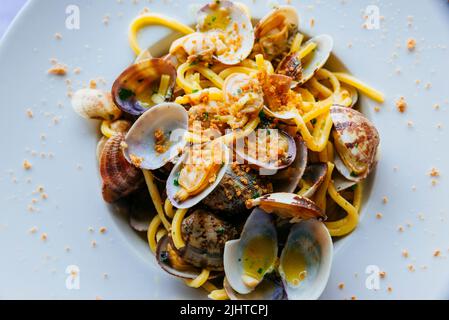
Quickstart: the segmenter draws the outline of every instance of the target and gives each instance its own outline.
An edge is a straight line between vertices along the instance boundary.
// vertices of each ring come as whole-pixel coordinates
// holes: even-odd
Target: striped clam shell
[[[124,133],[115,133],[105,144],[101,153],[100,160],[100,173],[103,181],[102,192],[104,200],[110,203],[114,202],[132,193],[140,188],[143,183],[143,176],[141,171],[127,161],[123,154],[122,147],[122,143],[125,137]]]
[[[353,181],[366,178],[376,162],[376,156],[380,140],[378,132],[374,125],[361,113],[353,109],[334,105],[331,109],[331,115],[334,125],[333,135],[336,149],[339,157],[336,161],[337,169],[346,178]],[[343,163],[346,169],[337,164]]]

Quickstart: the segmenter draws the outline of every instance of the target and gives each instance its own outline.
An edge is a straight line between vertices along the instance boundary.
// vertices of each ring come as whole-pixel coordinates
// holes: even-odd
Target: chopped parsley
[[[192,93],[196,93],[200,91],[198,89],[194,89],[193,91],[192,89]]]
[[[179,171],[175,176],[174,180],[173,181],[174,186],[178,187],[179,185],[179,173],[180,175]]]
[[[312,125],[315,125],[317,121],[316,119],[312,119],[311,122]]]
[[[166,263],[169,261],[169,256],[167,251],[163,251],[160,256],[161,262]]]
[[[263,272],[263,269],[261,268],[260,268],[256,271],[260,274],[264,273]]]
[[[127,100],[132,97],[135,96],[135,93],[129,89],[121,88],[119,92],[119,98],[122,100]]]
[[[225,231],[225,230],[221,225],[220,227],[218,227],[214,230],[218,233],[217,234],[223,235]]]
[[[255,199],[260,197],[260,193],[256,191],[253,195],[253,197],[251,198]]]

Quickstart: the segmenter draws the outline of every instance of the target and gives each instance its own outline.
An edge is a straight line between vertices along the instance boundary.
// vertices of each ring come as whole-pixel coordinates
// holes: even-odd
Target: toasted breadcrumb
[[[387,196],[384,196],[382,200],[383,203],[386,204],[387,204],[389,200]]]
[[[107,232],[107,228],[105,227],[100,227],[99,231],[102,235],[103,234]]]
[[[386,272],[384,271],[380,271],[379,274],[380,278],[384,279],[386,276]]]
[[[29,229],[29,233],[34,234],[38,231],[38,228],[35,226],[34,226]]]
[[[357,297],[355,296],[351,296],[351,300],[357,300]]]
[[[408,258],[409,256],[409,252],[407,250],[403,250],[402,252],[402,256],[405,258]]]
[[[54,38],[57,40],[61,40],[63,37],[61,33],[55,33]]]
[[[26,111],[26,115],[30,118],[33,118],[34,116],[34,114],[32,110],[31,109],[27,109]]]
[[[73,69],[74,74],[78,74],[77,75],[81,73],[81,68],[79,67],[77,67]]]
[[[414,265],[410,264],[407,266],[407,268],[410,272],[414,272],[415,270],[415,269]]]
[[[399,226],[398,229],[399,232],[403,232],[404,230],[403,226]]]
[[[435,250],[433,254],[434,257],[439,257],[441,253],[441,251],[439,250]]]
[[[89,83],[89,88],[91,89],[95,89],[97,88],[97,84],[96,80],[92,79],[91,79]]]
[[[42,233],[41,235],[41,239],[42,241],[46,241],[48,238],[48,237],[47,233]]]
[[[96,248],[97,244],[98,243],[94,240],[91,241],[91,246],[94,248]]]
[[[404,113],[406,110],[407,106],[407,102],[406,102],[404,97],[400,97],[399,100],[396,101],[396,105],[397,109],[400,113]]]
[[[411,51],[415,50],[416,46],[416,40],[412,38],[411,38],[407,40],[407,47],[409,51]]]
[[[23,164],[23,168],[26,170],[30,170],[32,168],[32,164],[27,160],[24,160]]]
[[[48,69],[47,73],[50,74],[54,75],[63,76],[67,74],[67,66],[60,63],[57,63],[52,67],[49,69]]]
[[[344,289],[345,285],[344,283],[339,283],[338,286],[339,289],[342,290]]]
[[[429,173],[430,176],[433,177],[439,177],[440,175],[440,173],[438,169],[434,168],[433,167]]]
[[[378,219],[382,219],[383,216],[382,213],[376,213],[376,218]]]
[[[390,294],[393,290],[394,289],[390,286],[388,286],[387,290]]]

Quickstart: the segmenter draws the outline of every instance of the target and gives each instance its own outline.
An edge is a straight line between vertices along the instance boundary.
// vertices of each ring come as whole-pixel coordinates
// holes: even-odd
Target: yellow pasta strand
[[[314,51],[317,46],[317,44],[313,42],[311,42],[306,45],[305,46],[304,48],[300,49],[299,53],[298,54],[301,60],[307,56],[312,52]]]
[[[156,238],[157,242],[159,242],[161,238],[168,234],[167,230],[165,228],[163,229],[159,229],[156,234]]]
[[[152,13],[148,13],[139,16],[134,19],[130,26],[128,34],[129,42],[132,49],[137,56],[141,53],[142,50],[139,45],[137,39],[137,35],[139,31],[143,28],[147,26],[154,25],[159,25],[164,26],[184,34],[189,34],[194,32],[194,30],[188,26],[183,24],[176,20],[159,14]]]
[[[225,290],[226,289],[218,289],[220,290],[215,290],[211,292],[207,297],[213,300],[228,300],[230,299]]]
[[[358,213],[360,213],[361,206],[363,195],[363,183],[361,182],[357,184],[354,193],[354,199],[353,204]]]
[[[326,209],[326,198],[328,187],[331,181],[334,168],[335,167],[333,163],[329,162],[327,162],[328,170],[325,179],[320,187],[314,197],[315,202],[319,208],[320,207],[324,212]]]
[[[101,132],[105,137],[110,138],[114,135],[114,131],[111,128],[111,121],[103,120],[105,121],[102,121],[100,129],[101,129]]]
[[[173,206],[169,199],[167,198],[165,201],[164,205],[164,209],[165,213],[168,218],[172,219],[174,216]]]
[[[293,41],[291,46],[290,53],[295,53],[299,51],[302,43],[304,39],[304,35],[298,32],[295,37]]]
[[[182,240],[182,235],[181,228],[182,222],[188,210],[186,209],[178,209],[175,214],[173,218],[171,232],[172,239],[174,245],[178,250],[184,247],[185,247],[185,243],[183,239]]]
[[[193,288],[199,288],[205,284],[209,277],[210,273],[210,271],[206,269],[203,269],[200,275],[196,278],[192,280],[185,280],[186,285]]]
[[[162,205],[162,201],[160,196],[159,191],[154,181],[154,178],[152,174],[149,170],[142,170],[144,175],[147,186],[148,189],[152,200],[159,217],[164,226],[166,230],[169,230],[171,226],[169,221],[166,219]]]
[[[241,73],[249,75],[252,75],[258,71],[255,69],[244,67],[231,67],[229,68],[228,68],[219,73],[219,77],[223,79],[225,79],[230,75],[236,73]]]
[[[345,73],[334,73],[335,77],[340,81],[347,84],[352,86],[359,90],[372,99],[380,103],[383,103],[385,99],[383,94],[377,90],[358,79],[352,76]]]
[[[157,214],[152,220],[150,223],[147,233],[147,237],[150,249],[154,254],[156,251],[157,244],[156,239],[156,234],[158,229],[161,224],[161,220]]]
[[[202,286],[203,289],[210,293],[214,291],[215,290],[217,290],[217,287],[215,285],[208,281],[206,281]]]
[[[356,227],[358,223],[359,218],[358,214],[357,209],[337,192],[333,183],[331,182],[328,188],[328,192],[331,198],[342,208],[347,212],[347,216],[337,221],[331,222],[325,222],[326,225],[332,237],[338,237],[346,235],[352,232]]]

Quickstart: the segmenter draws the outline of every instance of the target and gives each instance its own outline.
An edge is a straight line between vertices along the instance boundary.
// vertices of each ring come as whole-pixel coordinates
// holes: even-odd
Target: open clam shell
[[[299,20],[296,9],[291,6],[279,6],[259,21],[255,28],[256,46],[256,51],[261,52],[267,60],[272,60],[287,50],[289,44],[289,40],[298,32]]]
[[[197,209],[182,221],[182,236],[185,242],[185,247],[181,248],[177,251],[184,261],[198,268],[205,268],[214,271],[223,271],[223,256],[224,246],[227,241],[235,239],[238,233],[235,227],[231,224],[223,220],[214,214],[204,210]]]
[[[129,131],[125,139],[126,145],[124,152],[125,156],[129,162],[140,168],[150,170],[158,169],[162,167],[177,156],[186,144],[184,136],[188,128],[188,114],[184,107],[178,104],[172,103],[164,103],[153,107],[142,115],[134,124]]]
[[[130,114],[134,116],[139,116],[153,106],[157,104],[171,99],[175,85],[177,72],[173,64],[167,59],[157,58],[151,59],[144,59],[128,67],[115,81],[112,88],[112,96],[115,103],[123,112]],[[161,80],[163,76],[167,77],[168,81],[165,85],[166,87],[163,93],[159,93],[160,86],[162,82]]]
[[[171,246],[171,242],[169,236],[166,235],[159,240],[157,244],[156,255],[156,259],[159,265],[163,270],[172,275],[179,278],[192,280],[196,278],[200,275],[202,270],[191,265],[183,261],[181,257],[178,256],[175,250]],[[209,279],[214,279],[221,274],[216,272],[211,272]]]
[[[102,193],[105,201],[111,203],[116,201],[126,196],[139,189],[143,184],[143,176],[141,171],[126,160],[123,154],[122,146],[125,136],[121,133],[117,133],[108,140],[103,147],[100,158],[100,172],[103,182]]]
[[[307,220],[293,225],[284,248],[281,255],[279,267],[279,272],[282,278],[287,295],[289,300],[314,300],[319,298],[324,290],[328,281],[332,264],[333,250],[333,245],[331,237],[327,229],[323,223],[316,220]]]
[[[376,163],[376,157],[380,141],[378,132],[374,125],[362,114],[354,109],[337,106],[331,107],[331,115],[334,125],[333,135],[335,148],[336,148],[335,163],[336,169],[348,180],[356,182],[360,181],[366,178]]]
[[[71,101],[74,111],[84,118],[88,119],[92,119],[105,120],[112,121],[118,119],[122,114],[122,112],[114,103],[110,93],[101,91],[102,90],[87,88],[77,90],[74,94]]]
[[[275,173],[290,166],[295,160],[297,153],[295,140],[285,132],[276,130],[267,129],[257,131],[257,136],[251,136],[241,139],[236,142],[236,147],[235,151],[238,156],[246,162],[258,168],[264,169]],[[285,153],[279,157],[279,153],[275,150],[286,147]],[[265,153],[276,151],[274,159],[270,159],[269,155]],[[266,155],[268,159],[263,159]]]
[[[303,191],[302,196],[311,199],[316,192],[325,180],[328,170],[328,165],[325,163],[316,163],[314,164],[310,164],[306,169],[302,178],[303,185],[301,190]]]
[[[297,83],[296,85],[301,85],[305,83],[313,77],[319,69],[321,69],[326,63],[329,58],[334,46],[334,42],[332,37],[328,35],[319,35],[308,40],[303,46],[307,46],[310,42],[316,43],[316,47],[314,51],[310,55],[305,57],[301,62],[302,66],[302,70],[298,79],[296,79]],[[298,55],[290,57],[290,59],[299,59]]]
[[[225,244],[224,257],[224,268],[227,280],[232,289],[240,294],[247,294],[253,291],[263,280],[264,276],[273,270],[277,257],[278,249],[276,228],[273,222],[273,217],[256,208],[251,214],[247,220],[243,229],[240,239],[229,241]]]
[[[255,290],[247,294],[240,294],[233,289],[226,278],[225,278],[223,282],[223,286],[228,296],[232,300],[285,300],[287,297],[281,280],[271,274],[270,275],[266,275],[262,282],[259,284]]]
[[[291,223],[309,219],[316,219],[325,220],[327,215],[311,200],[293,193],[274,193],[272,194],[268,194],[256,199],[248,200],[247,205],[249,208],[257,206],[264,211],[268,213],[273,213],[282,218],[290,220]]]
[[[202,201],[205,198],[220,184],[227,170],[227,168],[230,162],[230,153],[229,148],[225,145],[221,143],[221,149],[223,153],[222,157],[220,157],[221,167],[215,175],[213,182],[208,184],[208,186],[198,193],[189,197],[183,201],[179,201],[176,196],[181,189],[180,183],[178,181],[180,174],[185,162],[189,161],[190,152],[197,152],[194,147],[183,154],[183,155],[174,167],[169,176],[166,185],[167,195],[171,202],[176,208],[185,209],[190,208]]]
[[[227,65],[234,65],[239,63],[248,57],[252,50],[254,43],[254,33],[250,16],[243,5],[236,4],[230,1],[220,1],[205,5],[198,13],[198,24],[197,29],[199,32],[206,33],[215,44],[214,58],[220,62]]]
[[[284,192],[291,193],[295,191],[305,171],[307,164],[308,154],[308,150],[306,145],[304,141],[300,135],[298,135],[294,138],[296,149],[296,154],[295,159],[292,164],[288,167],[280,171],[272,177],[272,181],[273,187],[274,192]]]
[[[357,184],[357,182],[349,180],[345,178],[336,170],[334,173],[332,178],[336,191],[339,192],[346,190],[350,188],[351,188]]]

